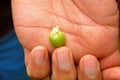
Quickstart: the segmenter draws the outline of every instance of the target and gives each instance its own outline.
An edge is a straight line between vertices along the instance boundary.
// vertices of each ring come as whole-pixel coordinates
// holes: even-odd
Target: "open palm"
[[[18,3],[20,4],[15,4],[15,7],[13,7],[14,21],[15,29],[18,37],[20,41],[23,46],[25,51],[31,51],[35,46],[40,45],[45,46],[51,55],[55,48],[49,41],[49,33],[53,27],[57,25],[65,34],[66,38],[66,41],[65,46],[66,46],[71,49],[75,62],[78,63],[80,59],[83,55],[90,54],[94,55],[95,56],[100,59],[103,64],[102,68],[104,69],[108,67],[114,66],[119,63],[112,64],[112,61],[109,65],[103,63],[109,62],[109,60],[101,60],[103,59],[112,55],[113,55],[113,60],[115,59],[118,54],[118,33],[119,35],[118,23],[119,13],[116,1],[114,0],[91,0],[93,1],[87,0],[38,0],[34,1],[24,0],[14,0],[13,3]]]

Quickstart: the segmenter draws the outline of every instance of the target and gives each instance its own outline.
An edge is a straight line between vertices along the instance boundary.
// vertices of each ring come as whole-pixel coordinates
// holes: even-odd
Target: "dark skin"
[[[58,0],[57,2],[54,0],[48,1],[50,0],[38,0],[34,1],[24,0],[14,0],[13,3],[13,14],[15,29],[18,37],[25,51],[25,58],[29,76],[33,77],[34,78],[40,78],[40,79],[48,75],[49,75],[50,67],[49,63],[48,52],[52,57],[52,63],[53,71],[52,80],[65,80],[63,79],[70,80],[74,80],[77,78],[80,80],[81,77],[84,80],[93,80],[89,78],[91,77],[86,77],[81,65],[84,60],[91,60],[91,62],[96,61],[98,66],[99,66],[100,63],[100,67],[98,67],[98,71],[94,80],[98,80],[99,79],[101,80],[101,73],[100,68],[101,66],[102,74],[104,79],[119,79],[119,74],[115,71],[120,71],[118,66],[120,65],[120,58],[118,46],[118,42],[119,30],[118,26],[119,22],[119,12],[117,4],[118,3],[114,0],[108,0],[110,1],[104,0],[100,1],[98,0],[94,0],[89,2],[88,0],[80,0],[82,1],[74,0],[68,0],[64,1],[62,0]],[[65,46],[65,47],[56,48],[50,44],[48,37],[51,30],[53,26],[56,26],[57,24],[60,28],[65,34],[67,40]],[[71,66],[71,70],[67,72],[73,73],[68,75],[67,76],[66,72],[59,70],[58,66],[56,63],[56,54],[53,53],[61,53],[65,52],[65,55],[68,51],[70,55]],[[39,67],[35,64],[34,60],[34,56],[40,54],[34,54],[34,53],[38,48],[40,52],[40,53],[44,53],[47,54],[47,59],[45,64]],[[46,71],[45,71],[44,75],[36,71],[44,70],[45,66],[47,65]],[[77,65],[77,69],[78,75],[76,75],[75,69]],[[36,46],[41,46],[42,44],[42,47],[36,48]],[[89,53],[89,56],[85,57],[84,56],[88,55]],[[75,66],[73,62],[75,62],[76,66]],[[109,72],[111,74],[106,74]],[[107,7],[105,6],[103,5],[107,5]],[[58,75],[58,74],[62,76],[58,76]],[[41,51],[46,51],[44,52]]]

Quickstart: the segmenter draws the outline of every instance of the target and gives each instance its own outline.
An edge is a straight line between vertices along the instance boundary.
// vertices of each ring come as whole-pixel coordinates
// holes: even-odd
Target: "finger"
[[[119,50],[116,50],[114,53],[106,57],[102,58],[99,60],[101,67],[102,70],[104,70],[104,69],[116,66],[119,66],[120,64],[120,55]]]
[[[49,58],[47,50],[43,47],[42,46],[38,46],[36,47],[30,52],[26,50],[25,53],[25,57],[27,70],[28,76],[32,77],[34,79],[40,79],[44,78],[48,76],[50,72],[50,67]]]
[[[67,48],[66,47],[62,47],[57,49],[56,49],[54,53],[53,52],[52,61],[52,69],[53,73],[52,76],[52,80],[76,80],[76,71],[73,59],[71,51]]]
[[[78,80],[101,80],[102,79],[101,74],[100,67],[98,62],[96,58],[97,57],[95,57],[91,55],[86,55],[82,57],[79,63],[78,70]]]
[[[118,67],[113,67],[105,70],[101,73],[103,73],[103,80],[120,80],[120,66],[116,66]]]
[[[103,79],[106,80],[119,80],[120,78],[120,54],[118,49],[117,51],[116,51],[112,54],[107,57],[104,58],[100,60],[101,67],[103,71],[102,70],[103,75]]]

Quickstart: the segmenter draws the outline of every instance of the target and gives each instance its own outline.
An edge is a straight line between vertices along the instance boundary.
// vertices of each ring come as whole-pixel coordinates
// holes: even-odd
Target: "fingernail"
[[[69,51],[60,51],[57,53],[57,57],[59,68],[63,70],[70,70],[71,68],[71,62],[70,58]]]
[[[97,61],[94,60],[88,57],[89,58],[84,59],[84,67],[86,76],[90,78],[91,79],[95,79],[96,76],[98,71]]]
[[[30,71],[27,65],[26,67],[27,75],[29,76],[30,75]]]
[[[46,51],[44,49],[38,48],[34,51],[34,60],[37,66],[42,66],[40,65],[44,64],[46,56]]]

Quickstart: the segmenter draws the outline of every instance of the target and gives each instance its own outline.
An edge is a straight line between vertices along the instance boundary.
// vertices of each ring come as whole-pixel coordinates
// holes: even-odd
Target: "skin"
[[[18,37],[24,49],[25,53],[25,60],[27,68],[28,74],[30,76],[34,78],[38,78],[40,79],[49,75],[50,69],[50,64],[48,56],[49,54],[52,58],[52,65],[53,69],[52,74],[52,80],[66,80],[66,79],[71,80],[75,80],[76,76],[78,76],[78,80],[81,78],[84,80],[90,80],[84,73],[83,67],[80,65],[83,65],[84,60],[91,60],[91,62],[96,61],[98,66],[100,66],[98,68],[97,75],[95,80],[101,79],[101,70],[102,72],[103,79],[119,79],[119,74],[114,74],[119,72],[120,58],[118,47],[118,40],[119,30],[118,26],[119,20],[119,12],[117,4],[118,3],[114,0],[91,0],[93,1],[85,0],[53,0],[30,0],[32,1],[26,0],[13,0],[12,3],[12,7],[14,23],[15,29]],[[65,47],[55,48],[49,41],[49,32],[51,31],[52,27],[56,26],[57,24],[60,28],[65,34],[66,38],[66,42]],[[58,65],[56,61],[56,57],[57,57],[55,53],[60,53],[59,51],[63,51],[61,53],[65,53],[67,57],[67,53],[68,53],[70,57],[70,62],[72,67],[66,73],[66,70],[61,70]],[[33,52],[38,50],[40,54],[45,53],[46,54],[45,63],[39,66],[35,64],[34,59],[34,55],[40,55]],[[62,74],[62,73],[67,76],[66,78]],[[46,69],[42,66],[47,66]],[[43,72],[44,70],[44,74],[40,74]],[[71,75],[70,79],[68,77]],[[70,73],[72,74],[68,74],[68,72]],[[78,75],[76,74],[78,71]],[[61,77],[57,76],[60,75]],[[74,64],[75,61],[75,66]]]

